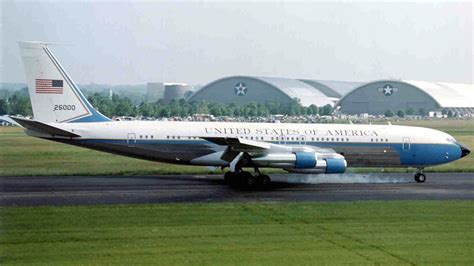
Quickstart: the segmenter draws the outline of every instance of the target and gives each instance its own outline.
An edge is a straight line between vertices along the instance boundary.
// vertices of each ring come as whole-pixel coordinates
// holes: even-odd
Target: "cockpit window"
[[[456,143],[456,140],[453,138],[447,138],[448,143],[449,142]]]

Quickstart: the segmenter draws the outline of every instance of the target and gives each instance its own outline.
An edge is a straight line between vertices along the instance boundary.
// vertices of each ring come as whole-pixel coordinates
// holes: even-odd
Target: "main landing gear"
[[[224,174],[224,180],[226,184],[232,187],[237,188],[248,188],[252,189],[257,188],[264,189],[269,187],[271,180],[269,176],[262,174],[257,168],[254,176],[249,172],[240,170],[235,172],[229,171]]]
[[[414,177],[415,181],[419,183],[422,183],[426,181],[426,177],[424,173],[423,175],[423,168],[418,168],[416,173]]]

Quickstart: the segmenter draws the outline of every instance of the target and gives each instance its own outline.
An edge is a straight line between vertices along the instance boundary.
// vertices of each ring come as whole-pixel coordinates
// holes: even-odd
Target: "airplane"
[[[46,42],[20,42],[19,44],[24,65],[33,112],[34,119],[10,117],[25,128],[26,133],[31,136],[114,154],[148,160],[175,164],[219,167],[231,169],[224,174],[225,182],[232,185],[260,186],[267,187],[271,181],[270,176],[261,173],[260,168],[276,168],[283,169],[291,173],[310,174],[325,174],[344,173],[347,167],[411,167],[417,169],[414,178],[416,182],[423,183],[426,179],[423,169],[428,166],[448,163],[466,156],[470,153],[470,149],[447,133],[428,128],[391,125],[265,123],[147,121],[113,121],[102,114],[92,106],[50,50]],[[254,173],[244,170],[254,168]]]

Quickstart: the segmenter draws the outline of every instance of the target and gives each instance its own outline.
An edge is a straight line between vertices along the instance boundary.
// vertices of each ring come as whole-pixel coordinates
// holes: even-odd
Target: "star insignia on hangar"
[[[396,88],[390,85],[391,84],[387,84],[381,88],[378,88],[379,93],[380,92],[384,92],[382,93],[386,96],[391,96],[394,92],[398,92],[398,88]]]
[[[247,92],[247,87],[244,83],[240,82],[234,86],[234,91],[236,95],[241,96],[245,95]]]

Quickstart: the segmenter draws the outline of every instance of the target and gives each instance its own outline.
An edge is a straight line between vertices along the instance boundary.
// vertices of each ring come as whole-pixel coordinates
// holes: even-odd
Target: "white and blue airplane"
[[[417,169],[415,177],[416,182],[425,182],[426,176],[422,173],[425,167],[452,162],[469,154],[470,150],[463,144],[457,141],[450,135],[443,132],[427,128],[390,125],[315,124],[250,123],[204,122],[138,121],[112,121],[103,115],[92,106],[50,50],[47,43],[37,42],[20,42],[20,48],[25,69],[34,116],[33,120],[16,117],[11,118],[24,127],[27,134],[35,137],[120,155],[154,161],[178,164],[212,166],[231,169],[223,176],[229,184],[266,185],[270,183],[270,177],[261,173],[259,168],[280,168],[292,173],[315,174],[344,173],[347,167],[412,167]],[[253,168],[256,173],[244,172],[243,168]]]

